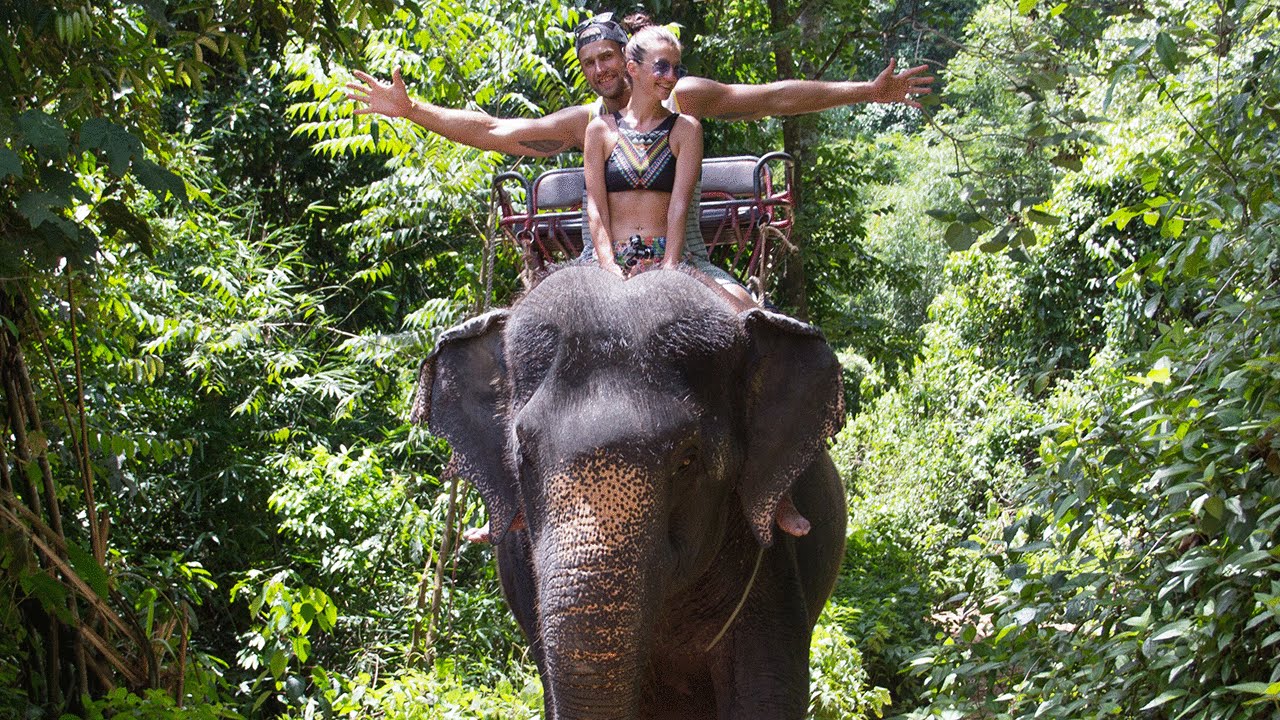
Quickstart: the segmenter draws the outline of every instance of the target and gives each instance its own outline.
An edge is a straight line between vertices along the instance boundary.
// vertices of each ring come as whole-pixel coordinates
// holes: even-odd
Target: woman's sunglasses
[[[662,77],[671,74],[677,79],[683,78],[688,75],[688,71],[685,65],[681,64],[673,65],[668,61],[664,59],[660,59],[651,63],[652,72],[655,77]]]

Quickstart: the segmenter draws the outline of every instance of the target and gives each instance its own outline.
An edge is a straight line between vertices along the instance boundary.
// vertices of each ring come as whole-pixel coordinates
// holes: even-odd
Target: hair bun
[[[628,34],[633,35],[642,28],[655,25],[654,21],[650,15],[642,11],[636,11],[623,18],[620,24]]]

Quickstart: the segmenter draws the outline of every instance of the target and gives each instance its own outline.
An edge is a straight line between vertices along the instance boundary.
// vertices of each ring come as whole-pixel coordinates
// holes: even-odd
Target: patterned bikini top
[[[658,126],[649,132],[640,132],[625,126],[619,113],[613,113],[619,137],[617,143],[606,162],[605,171],[606,191],[611,192],[638,190],[650,190],[670,193],[673,189],[676,172],[676,158],[670,148],[670,133],[678,115],[673,113]]]

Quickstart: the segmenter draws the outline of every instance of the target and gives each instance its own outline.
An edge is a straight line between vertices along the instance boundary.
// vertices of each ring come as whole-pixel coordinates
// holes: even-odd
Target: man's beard
[[[608,100],[618,100],[625,96],[630,87],[628,81],[624,75],[620,81],[614,84],[612,93],[608,94],[602,91],[597,91],[600,96]]]

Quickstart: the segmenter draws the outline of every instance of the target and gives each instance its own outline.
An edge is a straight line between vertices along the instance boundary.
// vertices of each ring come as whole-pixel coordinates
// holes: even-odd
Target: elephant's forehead
[[[517,309],[518,315],[522,309],[549,317],[558,317],[581,321],[585,315],[598,315],[603,319],[623,317],[649,317],[668,320],[687,314],[693,307],[702,312],[729,312],[728,304],[700,282],[680,271],[657,271],[645,273],[626,281],[595,267],[571,267],[554,273],[532,290]]]
[[[728,304],[697,280],[681,272],[661,271],[645,273],[626,281],[595,267],[575,267],[555,272],[531,292],[514,311],[510,328],[518,342],[522,336],[535,336],[544,341],[573,346],[602,357],[618,357],[660,351],[684,355],[691,345],[702,351],[731,344],[740,331],[740,324]]]

